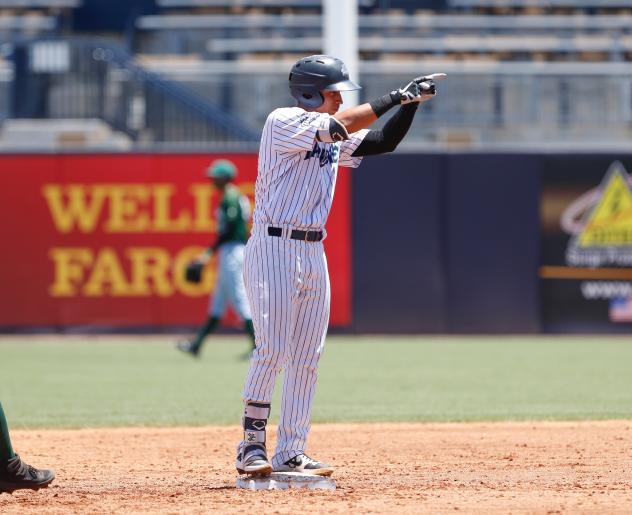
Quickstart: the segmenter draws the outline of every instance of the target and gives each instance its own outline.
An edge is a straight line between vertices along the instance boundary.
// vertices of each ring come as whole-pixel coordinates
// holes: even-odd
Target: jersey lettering
[[[306,152],[304,160],[315,158],[319,158],[319,163],[320,167],[324,167],[326,165],[336,163],[338,160],[339,153],[339,149],[337,145],[326,145],[316,142],[315,142],[313,147],[311,151]]]

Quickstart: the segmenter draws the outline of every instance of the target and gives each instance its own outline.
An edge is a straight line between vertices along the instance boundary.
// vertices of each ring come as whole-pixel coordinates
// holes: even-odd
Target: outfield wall
[[[551,332],[629,332],[632,316],[632,197],[627,170],[632,170],[632,155],[610,153],[486,154],[441,153],[423,155],[399,154],[367,158],[358,170],[341,170],[326,242],[332,281],[332,328],[359,333],[526,333]],[[0,155],[0,177],[3,260],[0,272],[0,324],[5,330],[39,328],[64,330],[77,327],[167,327],[195,325],[202,319],[215,273],[211,265],[202,285],[194,287],[183,282],[182,271],[188,259],[211,241],[216,228],[211,220],[216,198],[203,177],[203,170],[214,158],[231,158],[238,166],[241,186],[252,198],[256,173],[256,155],[198,154],[131,154],[61,155]],[[228,326],[237,322],[229,315]]]
[[[538,225],[538,179],[537,158],[526,156],[450,155],[396,155],[368,159],[353,176],[354,278],[354,313],[355,329],[360,332],[380,332],[387,320],[391,330],[399,332],[464,333],[538,332],[540,328],[537,293]]]

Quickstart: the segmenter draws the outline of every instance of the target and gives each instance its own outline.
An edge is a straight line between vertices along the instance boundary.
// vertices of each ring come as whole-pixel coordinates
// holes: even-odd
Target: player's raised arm
[[[436,78],[441,79],[445,78],[446,74],[433,74],[433,75],[416,78],[403,87],[368,103],[376,118],[385,113],[394,106],[399,105],[401,106],[387,122],[382,129],[369,131],[351,155],[353,157],[381,154],[394,151],[407,133],[411,125],[419,104],[433,98],[436,94],[436,88],[434,82]]]
[[[389,128],[406,126],[404,131],[395,143],[395,147],[408,129],[418,104],[433,98],[436,93],[435,81],[445,78],[445,74],[440,73],[417,77],[404,86],[370,102],[340,111],[342,100],[341,92],[360,89],[360,86],[349,79],[348,72],[343,62],[333,56],[315,55],[301,59],[295,63],[290,72],[289,79],[290,93],[296,100],[299,108],[312,114],[312,118],[293,111],[277,113],[278,119],[275,135],[282,150],[290,151],[296,149],[309,148],[313,140],[328,143],[348,140],[350,134],[369,127],[374,121],[394,106],[412,105],[400,114]],[[391,131],[386,130],[385,137],[390,141],[397,137],[401,130]],[[381,153],[387,151],[381,148],[372,148],[369,153]],[[318,113],[327,113],[330,117],[314,116]],[[374,134],[372,138],[381,137]]]
[[[394,106],[412,104],[416,106],[421,103],[432,99],[436,93],[436,87],[434,81],[438,78],[444,78],[446,74],[434,74],[430,76],[417,77],[401,88],[394,90],[383,96],[361,105],[344,110],[334,116],[336,119],[343,124],[349,133],[355,132],[368,127],[376,120]]]

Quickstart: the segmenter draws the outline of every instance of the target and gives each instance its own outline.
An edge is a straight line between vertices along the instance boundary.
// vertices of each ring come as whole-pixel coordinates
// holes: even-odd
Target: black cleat
[[[241,354],[240,353],[239,359],[242,361],[248,361],[251,359],[253,351],[253,349],[251,349],[247,351]]]
[[[47,486],[55,479],[55,474],[53,471],[44,469],[37,469],[27,464],[17,455],[9,460],[4,467],[0,467],[0,492],[4,492],[11,493],[16,490],[21,489],[27,489],[38,490]]]
[[[199,357],[199,353],[200,351],[199,347],[195,347],[191,341],[181,341],[176,344],[176,347],[183,352],[189,354],[194,357]]]

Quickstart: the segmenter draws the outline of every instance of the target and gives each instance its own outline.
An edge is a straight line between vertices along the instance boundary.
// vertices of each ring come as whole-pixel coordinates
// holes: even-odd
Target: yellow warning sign
[[[575,243],[579,247],[612,247],[632,245],[632,193],[628,184],[628,176],[623,166],[619,163],[615,163],[611,168],[602,183],[602,195],[590,215],[583,230],[578,236]]]

